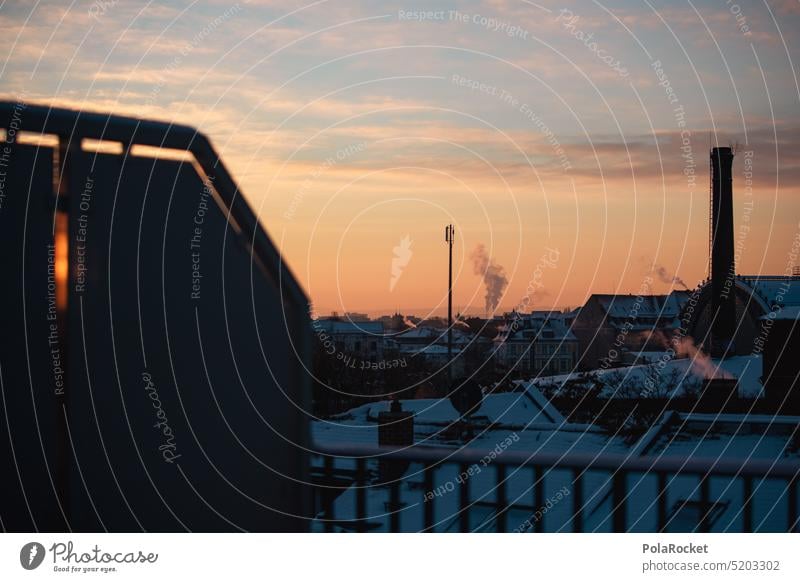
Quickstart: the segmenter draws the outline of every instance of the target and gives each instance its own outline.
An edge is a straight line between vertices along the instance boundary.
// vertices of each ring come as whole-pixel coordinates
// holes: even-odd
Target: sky
[[[800,1],[690,1],[532,2],[525,0],[434,2],[333,1],[137,2],[110,1],[4,1],[0,6],[0,97],[44,104],[144,117],[193,125],[208,135],[320,314],[332,311],[442,313],[446,305],[447,261],[444,225],[455,224],[454,306],[476,315],[486,313],[483,267],[508,279],[496,309],[575,307],[593,293],[664,292],[705,279],[708,259],[708,147],[737,144],[733,170],[738,273],[783,274],[794,265],[788,255],[800,228],[800,94],[796,69],[800,59]]]

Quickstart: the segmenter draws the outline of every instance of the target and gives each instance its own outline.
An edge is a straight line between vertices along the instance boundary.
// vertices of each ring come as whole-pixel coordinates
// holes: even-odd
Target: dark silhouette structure
[[[765,385],[765,398],[779,414],[800,415],[800,353],[800,308],[790,307],[775,313],[775,317],[765,316],[764,323],[767,331],[763,354],[762,381]]]
[[[709,278],[701,283],[684,304],[680,316],[681,328],[708,352],[717,357],[760,353],[763,349],[769,332],[765,327],[765,316],[773,317],[780,310],[800,305],[800,277],[795,271],[776,275],[766,274],[736,275],[734,235],[732,176],[732,164],[735,152],[732,147],[715,147],[710,150],[711,192],[709,235]]]
[[[715,317],[712,327],[712,352],[722,354],[726,352],[734,337],[736,322],[736,312],[734,292],[735,271],[734,256],[732,173],[733,150],[729,147],[714,147],[710,151],[712,200],[711,227],[710,271],[712,290],[712,306]]]
[[[445,239],[448,245],[448,322],[447,340],[448,356],[448,383],[452,383],[452,362],[453,358],[452,347],[452,329],[453,325],[452,308],[452,258],[454,239],[454,227],[450,223],[446,228],[445,235]]]
[[[0,126],[7,131],[2,149],[3,194],[0,212],[0,253],[4,270],[0,316],[0,458],[4,483],[0,506],[3,529],[11,531],[294,531],[307,529],[310,496],[303,486],[308,466],[306,409],[309,403],[310,324],[306,298],[207,138],[192,127],[13,103],[1,103]],[[23,131],[42,141],[37,145],[22,143]]]

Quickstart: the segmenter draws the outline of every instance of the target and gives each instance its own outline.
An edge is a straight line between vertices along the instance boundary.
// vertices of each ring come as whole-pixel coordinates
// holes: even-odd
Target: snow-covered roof
[[[627,457],[706,459],[713,465],[714,461],[729,458],[778,462],[798,460],[798,450],[792,443],[792,436],[800,418],[747,415],[716,415],[686,414],[670,411],[632,446],[590,431],[572,432],[557,429],[510,432],[492,431],[459,447],[479,447],[483,450],[520,451],[533,454],[548,451],[569,452],[622,453]],[[437,466],[430,490],[424,479],[424,465],[411,462],[398,485],[400,531],[416,531],[424,528],[426,508],[431,507],[435,531],[458,531],[461,506],[456,486],[466,478],[454,456],[451,461]],[[506,512],[506,527],[513,530],[530,523],[534,513],[538,509],[544,532],[571,531],[573,500],[548,504],[546,513],[530,504],[535,477],[530,468],[520,469],[512,467],[507,468],[505,497],[511,505]],[[699,481],[695,474],[668,475],[666,505],[666,531],[695,531],[708,508],[697,506]],[[632,531],[657,532],[659,522],[658,475],[651,471],[626,476],[628,526]],[[589,531],[610,531],[613,502],[611,473],[587,470],[581,474],[583,485],[582,509],[584,530]],[[496,526],[493,504],[498,494],[495,468],[474,464],[468,476],[470,499],[479,500],[470,504],[469,527],[476,531],[492,531]],[[735,477],[715,476],[708,496],[715,510],[709,519],[711,531],[742,530],[742,482]],[[758,531],[785,531],[788,511],[785,481],[764,479],[757,482],[757,496],[753,504],[753,523]],[[389,527],[390,488],[374,484],[367,489],[366,510],[370,531],[387,531]],[[543,474],[548,500],[558,491],[565,492],[557,499],[576,494],[572,472],[545,468]],[[352,485],[336,499],[334,514],[340,519],[355,515],[359,490]],[[428,507],[428,497],[435,493],[435,503]],[[353,459],[337,459],[341,464],[354,463]],[[344,521],[332,527],[351,528]],[[521,435],[539,433],[536,440]],[[316,522],[314,528],[322,528],[322,522]]]
[[[463,449],[476,449],[482,451],[515,451],[527,454],[546,453],[591,452],[598,454],[605,452],[620,454],[629,451],[629,444],[622,438],[609,436],[597,426],[570,423],[535,389],[530,391],[487,394],[477,414],[486,417],[486,422],[476,426],[474,438],[446,440],[442,433],[460,416],[447,399],[402,400],[402,409],[414,412],[415,447],[439,447],[452,448],[454,454]],[[382,401],[361,406],[329,420],[311,422],[313,442],[332,445],[376,445],[378,436],[377,414],[389,409],[390,401]],[[421,466],[412,463],[401,480],[399,494],[402,507],[401,529],[418,530],[424,522],[424,504],[420,502],[425,492]],[[368,488],[366,499],[366,515],[370,516],[369,531],[387,531],[390,525],[386,505],[389,500],[388,488],[377,486]],[[458,531],[458,495],[447,495],[437,500],[435,511],[438,531]],[[507,483],[508,499],[528,498],[532,472],[528,471],[512,471]],[[486,492],[488,502],[495,493],[494,467],[478,471],[469,478],[472,492]],[[340,516],[353,515],[357,504],[356,487],[350,487],[336,498],[335,514]],[[434,488],[447,483],[455,483],[461,470],[458,464],[446,463],[437,467],[434,479]],[[354,459],[342,458],[336,460],[337,466],[345,470],[354,467]],[[529,510],[523,510],[520,514],[510,513],[510,521],[519,517],[520,524],[531,515]],[[594,484],[595,477],[586,474],[587,489]],[[473,528],[479,524],[478,508],[473,516]],[[313,528],[322,528],[322,522],[316,522]]]
[[[688,384],[698,385],[704,378],[714,375],[718,377],[727,373],[738,379],[739,396],[743,398],[756,398],[762,395],[763,388],[760,378],[762,374],[762,355],[752,355],[728,357],[723,360],[718,359],[664,358],[663,367],[658,359],[655,364],[602,369],[584,373],[573,373],[555,376],[539,377],[519,382],[523,385],[559,391],[568,381],[578,381],[591,375],[607,381],[608,385],[604,387],[601,393],[601,397],[630,397],[636,394],[647,396],[643,392],[655,369],[660,369],[659,378],[663,378],[665,383],[675,378],[678,382],[669,396],[675,397],[681,395]],[[650,395],[667,396],[657,390]]]
[[[447,398],[402,400],[402,409],[414,413],[415,446],[430,446],[492,448],[497,440],[513,437],[515,450],[535,452],[582,451],[599,451],[625,452],[629,446],[622,438],[610,437],[601,428],[591,425],[569,423],[545,397],[534,389],[527,391],[486,394],[475,418],[484,417],[473,439],[468,441],[451,441],[446,429],[461,417]],[[378,444],[378,413],[390,410],[390,401],[380,401],[363,405],[329,419],[312,422],[312,436],[315,442],[327,444],[374,445]]]
[[[679,456],[693,456],[709,458],[719,458],[729,454],[744,458],[779,459],[787,456],[800,457],[799,451],[788,446],[800,421],[800,417],[791,416],[726,414],[704,414],[675,412],[668,422],[662,423],[658,431],[640,454]]]
[[[486,394],[477,414],[485,416],[493,423],[524,425],[530,423],[551,423],[560,424],[564,422],[564,418],[541,393],[534,389],[527,392],[509,392]],[[400,400],[403,410],[414,412],[416,423],[448,423],[458,420],[460,416],[447,398]],[[391,401],[384,400],[362,405],[332,418],[330,422],[344,426],[363,425],[376,422],[379,413],[390,410]],[[330,421],[319,421],[325,423]]]
[[[770,461],[777,463],[787,460],[796,461],[800,456],[792,442],[800,417],[787,416],[732,414],[702,414],[668,411],[639,441],[632,450],[631,456],[662,457],[719,460],[727,458]],[[667,514],[666,531],[695,531],[708,508],[698,509],[696,502],[699,492],[698,477],[688,476],[672,476],[668,483]],[[709,500],[714,506],[713,516],[709,518],[711,531],[742,530],[742,485],[732,477],[715,477]],[[786,486],[784,482],[765,479],[759,483],[758,498],[769,501],[761,505],[754,503],[753,521],[757,530],[784,531],[783,516],[787,514]],[[640,493],[627,495],[627,511],[630,516],[635,516],[634,531],[657,531],[656,499],[651,495],[642,494],[655,482],[655,475],[645,474],[630,477],[627,487]],[[587,512],[587,522],[599,528],[611,513],[613,505],[610,482],[606,481],[595,492],[592,505]]]
[[[655,318],[668,319],[678,317],[683,306],[690,296],[690,291],[674,291],[667,295],[644,295],[598,294],[592,295],[610,318],[630,318],[634,316],[641,318]]]

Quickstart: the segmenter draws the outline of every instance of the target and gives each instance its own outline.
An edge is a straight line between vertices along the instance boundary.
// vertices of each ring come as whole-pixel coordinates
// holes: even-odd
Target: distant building
[[[438,328],[423,326],[419,326],[398,334],[394,336],[395,341],[401,346],[427,346],[435,344],[447,346],[448,336],[447,329]],[[473,340],[473,336],[469,331],[460,329],[454,327],[452,331],[452,340],[454,348],[460,350],[464,348]]]
[[[418,344],[400,344],[398,353],[400,357],[407,361],[414,359],[424,362],[427,368],[431,370],[443,370],[450,367],[454,375],[459,376],[464,374],[465,368],[463,359],[458,357],[461,351],[461,349],[454,346],[452,352],[453,363],[450,362],[450,355],[447,346],[435,343],[430,345]]]
[[[443,369],[450,366],[454,375],[463,375],[466,370],[466,362],[461,355],[471,348],[477,348],[479,344],[483,345],[486,340],[476,337],[467,328],[456,327],[452,328],[452,363],[450,359],[451,354],[448,348],[448,333],[446,328],[430,327],[422,325],[395,335],[393,339],[398,346],[399,354],[412,358],[420,358],[425,364],[434,369]]]
[[[355,312],[345,312],[343,319],[348,321],[357,322],[367,322],[371,320],[368,314]]]
[[[374,320],[380,322],[384,325],[384,329],[390,332],[397,332],[402,331],[414,326],[416,323],[409,318],[399,313],[395,313],[392,315],[382,315]]]
[[[624,352],[657,351],[663,347],[665,337],[669,337],[681,327],[680,313],[690,296],[690,291],[674,291],[667,295],[631,295],[593,294],[575,314],[571,327],[572,333],[577,337],[579,345],[578,368],[584,370],[596,369],[602,366],[603,362],[622,363]]]
[[[518,372],[525,374],[550,375],[568,373],[574,369],[579,342],[564,321],[563,314],[555,312],[536,311],[528,315],[515,314],[501,326],[495,339],[495,362],[501,370]]]
[[[365,360],[377,361],[384,358],[385,352],[393,346],[392,342],[384,333],[384,327],[382,322],[375,321],[357,322],[332,319],[317,319],[312,322],[315,334],[322,343],[330,341],[332,346],[339,352],[357,356]]]

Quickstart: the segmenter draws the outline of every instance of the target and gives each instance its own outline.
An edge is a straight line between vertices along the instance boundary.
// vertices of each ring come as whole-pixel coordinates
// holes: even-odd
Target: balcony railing
[[[659,531],[744,531],[798,531],[798,482],[800,463],[783,458],[776,460],[725,458],[718,459],[573,453],[567,454],[538,453],[533,455],[507,450],[493,457],[490,450],[420,447],[398,448],[352,445],[317,445],[313,475],[316,485],[316,527],[324,531],[460,531],[535,532],[558,531]],[[563,493],[556,502],[547,492],[562,484]]]

